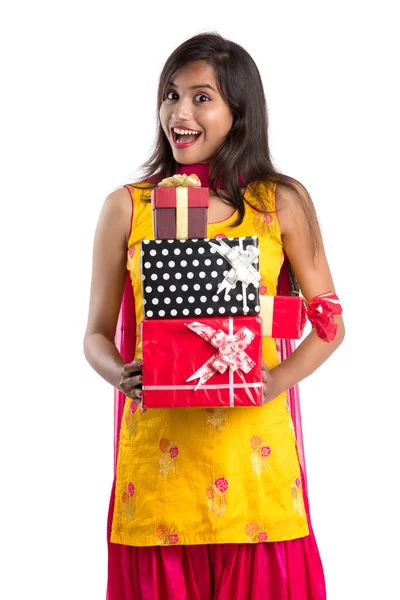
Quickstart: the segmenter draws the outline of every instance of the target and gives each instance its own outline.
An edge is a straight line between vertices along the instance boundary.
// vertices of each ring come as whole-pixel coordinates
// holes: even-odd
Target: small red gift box
[[[202,187],[159,187],[152,190],[151,198],[152,202],[154,235],[154,239],[202,239],[207,237],[207,214],[209,203],[209,189]]]
[[[262,406],[262,381],[261,370],[262,350],[261,319],[257,316],[203,318],[198,321],[192,318],[152,319],[142,321],[143,367],[143,407],[148,408]]]
[[[262,319],[262,337],[297,339],[301,338],[306,322],[306,309],[304,299],[299,296],[260,296],[260,315]]]

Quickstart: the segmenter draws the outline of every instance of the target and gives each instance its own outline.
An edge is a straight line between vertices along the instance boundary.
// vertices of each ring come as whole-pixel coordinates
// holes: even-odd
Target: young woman
[[[344,339],[344,325],[340,314],[327,320],[336,335],[328,344],[316,327],[295,349],[291,341],[263,338],[263,406],[258,408],[140,410],[142,361],[139,323],[143,319],[140,267],[140,242],[153,237],[150,191],[161,179],[179,173],[197,173],[210,191],[207,238],[258,235],[260,246],[260,294],[272,295],[298,293],[298,285],[306,301],[335,290],[313,205],[304,185],[275,171],[270,158],[266,105],[261,79],[255,63],[242,47],[215,34],[200,34],[183,43],[169,57],[161,73],[158,92],[159,125],[154,153],[144,166],[143,180],[114,191],[105,200],[95,236],[90,308],[84,347],[88,362],[105,379],[116,388],[115,477],[111,495],[108,528],[109,571],[107,599],[242,600],[322,600],[326,597],[323,571],[309,516],[297,384],[325,362]]]

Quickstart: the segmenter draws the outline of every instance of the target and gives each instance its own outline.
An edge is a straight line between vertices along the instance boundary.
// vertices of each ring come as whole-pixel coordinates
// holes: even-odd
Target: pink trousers
[[[326,600],[324,574],[317,546],[310,522],[308,500],[305,494],[305,502],[310,531],[310,535],[304,538],[281,542],[269,542],[253,544],[215,544],[205,545],[136,547],[111,543],[110,539],[115,493],[115,483],[114,479],[110,502],[107,527],[108,557],[108,573],[107,600]]]

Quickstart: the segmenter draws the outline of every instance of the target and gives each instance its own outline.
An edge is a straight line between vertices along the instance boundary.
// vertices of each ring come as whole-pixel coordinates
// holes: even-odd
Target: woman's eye
[[[175,99],[174,98],[170,96],[172,95],[177,96],[176,92],[172,91],[171,91],[167,92],[167,93],[165,98],[171,100]]]
[[[208,101],[211,99],[208,96],[202,93],[200,93],[196,95],[195,98],[197,100],[200,102]]]

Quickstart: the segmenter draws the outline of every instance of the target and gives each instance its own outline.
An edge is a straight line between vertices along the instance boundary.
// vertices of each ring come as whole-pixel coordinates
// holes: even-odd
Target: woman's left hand
[[[272,400],[277,395],[274,390],[274,380],[273,376],[271,372],[264,361],[262,361],[262,370],[263,392],[263,404],[265,404]]]

